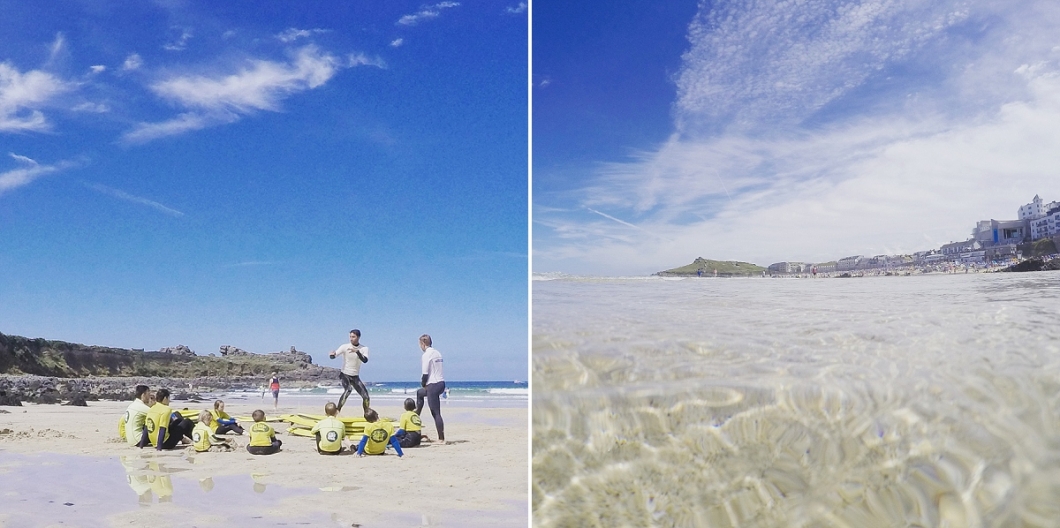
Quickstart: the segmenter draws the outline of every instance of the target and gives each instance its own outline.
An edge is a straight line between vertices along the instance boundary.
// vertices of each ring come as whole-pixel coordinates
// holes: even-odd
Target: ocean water
[[[532,513],[534,526],[743,526],[928,527],[1060,526],[1060,271],[1017,274],[971,274],[833,279],[619,279],[537,276],[533,282]]]
[[[493,408],[527,407],[529,399],[529,386],[526,381],[515,380],[511,381],[445,381],[448,392],[442,401],[447,405],[458,407]],[[328,401],[337,401],[343,391],[341,384],[336,379],[334,383],[323,384],[310,388],[280,388],[280,404],[296,402],[300,405],[322,405]],[[402,381],[373,383],[367,387],[373,404],[401,407],[402,402],[407,398],[416,398],[416,393],[420,386],[419,382],[410,382]],[[250,388],[245,391],[216,393],[205,395],[210,399],[216,398],[235,401],[245,400],[252,401],[259,399],[271,403],[272,399],[271,392],[263,393],[261,389]],[[360,399],[356,392],[352,392],[349,397],[360,407]]]

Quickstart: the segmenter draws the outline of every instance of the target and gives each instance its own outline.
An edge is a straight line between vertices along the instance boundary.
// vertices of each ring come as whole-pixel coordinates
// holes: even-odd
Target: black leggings
[[[185,436],[191,437],[195,424],[190,419],[179,417],[177,418],[172,418],[167,429],[167,436],[162,445],[162,449],[174,449],[180,443],[181,439]]]
[[[364,411],[366,414],[370,406],[370,398],[366,387],[358,376],[350,376],[344,373],[340,372],[340,380],[344,388],[344,391],[337,405],[338,410],[341,410],[350,394],[354,389],[362,398],[362,403]]]
[[[229,432],[234,432],[240,435],[244,434],[244,429],[236,423],[230,424],[219,424],[214,434],[220,435]]]
[[[416,410],[417,414],[421,413],[423,406],[425,397],[434,419],[439,441],[444,441],[444,423],[441,415],[440,396],[445,390],[445,383],[443,381],[426,385],[426,387],[418,389],[417,394],[417,403]]]
[[[399,437],[399,445],[403,448],[418,447],[421,442],[421,435],[420,431],[405,431],[404,434]]]
[[[270,455],[279,451],[283,442],[278,439],[274,439],[271,445],[267,446],[247,446],[247,451],[253,455]]]

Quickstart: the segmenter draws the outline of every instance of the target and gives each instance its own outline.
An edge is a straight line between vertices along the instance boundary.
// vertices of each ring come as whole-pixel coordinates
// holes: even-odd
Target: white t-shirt
[[[135,399],[129,406],[125,414],[125,432],[127,444],[135,446],[141,439],[143,428],[144,430],[146,416],[150,408],[139,399]]]
[[[336,357],[343,357],[343,363],[342,372],[350,376],[358,376],[360,368],[363,363],[356,353],[358,349],[366,359],[369,357],[369,348],[363,345],[356,347],[350,343],[346,343],[336,350]]]
[[[443,370],[443,360],[441,354],[437,350],[432,347],[427,347],[421,357],[422,374],[428,375],[427,384],[431,384],[444,381]]]

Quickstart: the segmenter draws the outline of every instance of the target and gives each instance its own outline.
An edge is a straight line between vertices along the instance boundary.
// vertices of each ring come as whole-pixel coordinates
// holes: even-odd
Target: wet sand
[[[285,423],[273,423],[284,449],[272,456],[253,456],[246,452],[247,436],[234,436],[237,451],[200,453],[187,449],[161,451],[134,448],[117,439],[117,422],[128,403],[100,401],[85,407],[27,404],[23,407],[0,407],[0,437],[0,502],[15,507],[0,509],[0,526],[76,525],[81,526],[229,526],[233,520],[249,520],[256,526],[525,526],[527,522],[527,408],[443,408],[448,444],[407,449],[403,458],[393,455],[358,457],[354,455],[322,456],[316,453],[312,439],[287,435]],[[291,413],[321,414],[317,406],[281,405],[277,413],[257,402],[229,401],[226,410],[233,416],[245,416],[260,407],[270,416]],[[175,402],[173,408],[205,409],[208,403]],[[433,422],[424,410],[425,434],[435,439]],[[383,416],[399,417],[400,409],[380,408]]]

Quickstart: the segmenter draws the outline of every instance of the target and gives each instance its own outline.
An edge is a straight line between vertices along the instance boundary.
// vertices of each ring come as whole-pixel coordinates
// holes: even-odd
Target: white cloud
[[[347,58],[347,67],[354,67],[363,65],[374,66],[385,70],[387,66],[385,62],[382,58],[378,57],[371,58],[362,53],[349,54]]]
[[[42,176],[56,172],[70,167],[74,164],[67,162],[62,162],[52,165],[42,165],[28,157],[12,153],[8,155],[23,166],[19,168],[13,169],[0,173],[0,195],[13,189],[27,185]]]
[[[49,57],[48,61],[51,62],[56,60],[63,50],[65,45],[65,37],[61,32],[56,34],[56,37],[49,48]]]
[[[130,71],[139,69],[143,64],[141,56],[136,53],[131,53],[125,60],[123,64],[122,69],[126,71]]]
[[[431,6],[424,6],[417,13],[403,16],[398,20],[396,24],[401,25],[415,25],[422,21],[440,16],[441,10],[460,6],[458,2],[445,1]]]
[[[190,113],[183,113],[174,118],[165,121],[154,123],[140,123],[132,130],[122,135],[122,142],[129,144],[138,144],[169,136],[179,135],[190,131],[199,130],[207,127],[237,121],[238,117],[233,114],[225,112],[219,112],[212,114]]]
[[[98,74],[103,72],[106,70],[106,66],[102,65],[93,65],[89,67],[91,73],[94,74]]]
[[[55,97],[70,89],[65,83],[51,74],[37,69],[22,73],[11,64],[0,61],[0,132],[47,131],[50,127],[40,109]]]
[[[292,42],[300,38],[305,38],[317,34],[321,34],[330,32],[330,30],[324,29],[304,29],[290,28],[276,35],[276,38],[283,42],[288,43]]]
[[[788,4],[732,3],[702,12],[688,29],[692,46],[679,73],[673,137],[626,160],[597,164],[585,185],[572,191],[534,190],[534,268],[538,271],[640,275],[689,263],[697,256],[749,261],[765,265],[782,260],[823,261],[850,255],[913,252],[968,238],[978,219],[1015,219],[1017,208],[1039,193],[1045,200],[1060,200],[1060,65],[1054,29],[1060,21],[1060,6],[1018,1],[1001,7],[992,3],[880,2],[845,3],[807,1],[797,9]]]
[[[319,87],[328,81],[340,68],[350,65],[329,54],[320,52],[315,46],[306,46],[296,52],[290,62],[283,63],[256,59],[232,74],[214,75],[178,75],[158,81],[149,86],[153,93],[190,110],[175,118],[157,123],[142,123],[121,138],[127,143],[141,143],[214,125],[234,122],[244,115],[260,110],[279,111],[281,100],[291,94]]]
[[[100,184],[85,182],[85,186],[100,193],[133,203],[144,205],[171,216],[180,217],[184,216],[183,212],[166,206],[153,200],[133,195],[123,191]]]
[[[403,38],[398,38],[392,41],[391,40],[390,46],[393,47],[400,47],[403,43]]]
[[[517,6],[513,7],[507,7],[506,12],[510,14],[517,14],[521,13],[526,12],[527,8],[527,4],[524,2],[519,2]]]
[[[99,113],[106,113],[110,111],[110,109],[107,105],[100,103],[84,102],[72,107],[72,110],[76,112]]]
[[[173,40],[162,45],[162,48],[169,51],[181,51],[186,49],[188,41],[194,36],[190,28],[179,28],[172,28],[181,32],[181,34]]]
[[[315,88],[327,82],[341,65],[334,56],[321,52],[313,46],[307,46],[299,51],[289,64],[262,60],[251,61],[249,65],[232,74],[211,77],[194,75],[172,77],[152,84],[150,88],[155,94],[188,107],[209,110],[226,110],[244,113],[254,110],[277,110],[281,99],[289,94]]]

